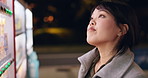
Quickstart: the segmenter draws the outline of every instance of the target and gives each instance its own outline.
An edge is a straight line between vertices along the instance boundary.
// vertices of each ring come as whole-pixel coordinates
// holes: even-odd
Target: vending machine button
[[[0,71],[0,75],[4,74],[2,73],[4,72]]]
[[[9,62],[6,64],[10,66],[12,64]]]
[[[3,68],[2,67],[2,71],[5,71],[7,69]]]
[[[10,65],[5,65],[6,70],[9,66]]]

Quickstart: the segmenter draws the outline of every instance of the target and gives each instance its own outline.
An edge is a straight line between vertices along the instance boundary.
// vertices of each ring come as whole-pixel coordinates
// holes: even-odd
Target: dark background
[[[74,45],[87,44],[85,39],[86,37],[86,33],[87,23],[88,25],[91,10],[96,3],[102,0],[23,0],[28,4],[28,8],[33,12],[33,20],[34,38],[34,44],[35,46],[40,45],[67,45],[72,44]],[[132,6],[135,10],[138,17],[139,22],[141,26],[141,31],[140,33],[141,39],[140,43],[144,44],[148,43],[148,4],[148,0],[119,0],[125,2]],[[48,16],[53,17],[48,20],[45,20]]]

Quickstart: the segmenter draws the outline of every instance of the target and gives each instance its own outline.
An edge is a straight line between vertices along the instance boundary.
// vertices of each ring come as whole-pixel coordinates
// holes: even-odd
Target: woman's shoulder
[[[134,62],[133,62],[131,66],[129,68],[125,73],[123,78],[144,78],[148,78],[148,77],[146,77],[146,75],[144,71]]]

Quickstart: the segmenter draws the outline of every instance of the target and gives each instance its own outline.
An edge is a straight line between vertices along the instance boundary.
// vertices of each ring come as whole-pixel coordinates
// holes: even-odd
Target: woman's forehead
[[[105,13],[113,15],[107,10],[105,9],[97,9],[97,8],[93,11],[92,15],[96,13]]]

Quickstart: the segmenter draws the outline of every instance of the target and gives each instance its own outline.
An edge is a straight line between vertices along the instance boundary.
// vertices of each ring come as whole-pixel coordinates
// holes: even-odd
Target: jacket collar
[[[83,73],[83,75],[86,75],[94,59],[95,59],[95,57],[97,57],[98,56],[98,51],[97,48],[92,49],[92,50],[83,55],[82,56],[78,57],[79,62],[81,63],[81,65],[83,68],[82,69],[83,71],[80,71],[80,73],[82,72]],[[82,75],[82,74],[81,75]]]
[[[134,55],[128,48],[127,52],[123,53],[125,54],[115,56],[112,60],[112,61],[107,64],[99,71],[94,75],[94,77],[97,76],[104,78],[114,78],[118,77],[119,78],[123,76],[126,71],[131,65],[133,63],[134,57]],[[98,51],[97,53],[96,48],[94,48],[94,49],[90,51],[84,55],[78,58],[81,64],[84,65],[85,75],[89,69],[89,66],[90,68],[92,62],[94,59],[98,54]]]

